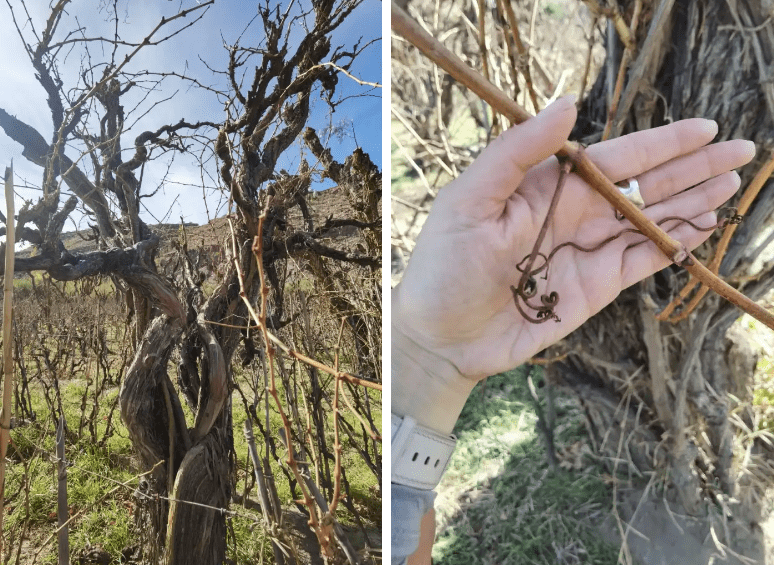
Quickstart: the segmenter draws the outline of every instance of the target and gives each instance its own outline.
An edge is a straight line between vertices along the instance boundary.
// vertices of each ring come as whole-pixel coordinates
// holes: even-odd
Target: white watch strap
[[[392,463],[391,476],[391,482],[404,485],[423,490],[432,490],[437,486],[447,466],[456,445],[456,439],[453,435],[445,436],[422,426],[417,424],[415,419],[408,417],[400,417],[393,414],[391,424],[392,429],[391,456]]]

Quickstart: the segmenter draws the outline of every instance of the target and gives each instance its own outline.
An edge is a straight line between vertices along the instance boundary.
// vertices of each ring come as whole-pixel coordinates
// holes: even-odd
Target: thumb
[[[475,194],[468,195],[477,199],[491,199],[498,202],[502,202],[512,195],[529,169],[557,152],[567,139],[577,118],[574,94],[559,99],[544,109],[534,117],[509,129],[488,146],[467,170],[463,176],[469,175],[468,181],[462,184],[474,187]]]

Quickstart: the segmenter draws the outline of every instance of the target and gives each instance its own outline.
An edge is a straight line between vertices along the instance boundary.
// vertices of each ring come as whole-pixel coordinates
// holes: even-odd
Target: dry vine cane
[[[240,284],[240,296],[245,303],[256,324],[261,328],[264,339],[264,343],[268,364],[270,379],[269,392],[276,404],[287,440],[288,457],[286,462],[294,475],[303,497],[299,502],[308,508],[309,514],[308,524],[317,537],[324,555],[331,557],[331,550],[329,541],[318,521],[313,499],[307,489],[295,459],[291,442],[292,436],[290,422],[283,407],[277,391],[275,371],[275,350],[270,341],[266,324],[267,298],[269,291],[265,281],[265,275],[263,269],[263,248],[261,236],[256,236],[253,246],[253,253],[256,259],[261,283],[261,293],[260,316],[255,312],[245,290],[244,277],[238,262],[238,251],[232,225],[232,242],[234,249],[234,263],[238,271],[238,276]],[[267,212],[271,203],[271,197],[268,197],[258,222],[258,233],[262,234]]]
[[[674,323],[686,319],[704,297],[709,289],[706,285],[702,284],[687,306],[684,301],[700,281],[692,277],[670,304],[669,304],[656,316],[658,320]],[[753,201],[763,187],[765,183],[774,172],[774,150],[765,164],[764,163],[744,192],[738,204],[740,214],[745,214],[750,207]],[[713,273],[717,274],[722,260],[730,244],[735,228],[731,228],[725,231],[715,250],[715,254],[708,267]],[[680,313],[673,315],[674,310],[680,306],[684,307]]]
[[[281,419],[287,443],[287,458],[285,462],[291,470],[302,493],[303,499],[295,501],[308,507],[309,515],[308,524],[317,537],[323,554],[328,558],[333,557],[332,535],[335,530],[335,513],[340,495],[340,461],[341,445],[338,439],[335,447],[337,455],[334,496],[327,510],[321,509],[325,514],[319,518],[315,508],[315,502],[304,481],[292,447],[291,423],[283,407],[276,383],[275,366],[276,346],[286,354],[334,376],[336,380],[336,397],[342,380],[355,384],[381,391],[382,385],[355,377],[339,370],[338,350],[336,354],[334,368],[307,357],[290,348],[268,330],[266,319],[267,301],[269,291],[263,266],[263,241],[261,235],[255,236],[252,250],[257,264],[260,283],[260,315],[256,312],[247,295],[244,282],[244,276],[237,260],[238,250],[232,226],[232,243],[238,277],[240,284],[240,296],[247,307],[250,316],[259,328],[263,336],[270,378],[268,392],[274,401]],[[272,199],[270,195],[266,200],[258,221],[258,233],[263,234],[263,227]],[[338,403],[335,407],[335,430],[338,437]],[[346,396],[342,394],[341,397],[348,403]]]
[[[689,271],[694,277],[756,319],[774,331],[774,315],[722,280],[693,256],[684,245],[670,236],[649,219],[619,191],[618,187],[594,164],[580,145],[574,142],[566,141],[556,155],[559,159],[566,158],[572,162],[579,175],[642,233],[654,242],[658,249],[674,262]],[[391,18],[392,28],[440,67],[490,105],[494,110],[506,116],[514,123],[522,123],[533,116],[470,67],[428,33],[393,1],[391,8]],[[521,287],[516,291],[521,299],[519,292],[525,290]]]

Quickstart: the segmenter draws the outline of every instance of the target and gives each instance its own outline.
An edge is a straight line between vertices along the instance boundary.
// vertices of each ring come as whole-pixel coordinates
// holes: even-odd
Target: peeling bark
[[[167,530],[165,564],[170,565],[187,565],[195,563],[222,563],[225,554],[226,530],[226,514],[214,509],[227,508],[231,489],[229,477],[230,469],[226,437],[221,431],[214,430],[187,453],[181,464],[171,496],[175,501],[170,503],[169,522]],[[192,501],[212,508],[188,504],[182,501]]]
[[[658,442],[667,432],[672,484],[688,511],[700,514],[703,503],[719,491],[728,496],[741,496],[734,453],[737,439],[728,418],[736,398],[750,402],[749,386],[755,364],[734,362],[730,358],[731,344],[725,333],[740,314],[732,307],[708,295],[689,319],[672,326],[652,318],[673,298],[688,279],[680,269],[672,265],[643,284],[638,308],[632,308],[632,290],[624,291],[615,302],[566,339],[562,350],[582,348],[589,356],[570,355],[571,374],[593,376],[608,393],[618,396],[618,378],[629,379],[627,390],[637,392],[637,402],[643,403],[643,424],[649,426]],[[664,17],[661,27],[669,36],[664,41],[649,32],[637,38],[641,58],[630,68],[628,87],[622,99],[618,125],[623,133],[685,118],[700,117],[716,119],[720,128],[716,141],[738,138],[753,139],[762,156],[740,171],[744,188],[774,145],[774,109],[771,79],[774,62],[774,28],[760,2],[676,1],[668,13],[660,11],[671,2],[653,3],[658,9],[650,18]],[[767,182],[734,238],[720,268],[720,276],[737,284],[744,293],[756,300],[766,291],[774,277],[774,266],[768,263],[758,272],[751,271],[752,259],[761,249],[754,242],[767,227],[774,209],[774,182]],[[617,69],[617,56],[608,37],[608,56],[613,64],[603,67],[590,95],[583,101],[573,138],[595,142],[607,112],[605,91],[609,68]],[[643,366],[643,371],[614,373],[602,365],[619,363],[625,358]],[[614,412],[612,402],[609,407],[596,405],[590,418],[608,420]],[[717,236],[697,252],[700,257],[709,257]],[[660,468],[644,459],[643,471]],[[557,367],[557,378],[569,370]]]

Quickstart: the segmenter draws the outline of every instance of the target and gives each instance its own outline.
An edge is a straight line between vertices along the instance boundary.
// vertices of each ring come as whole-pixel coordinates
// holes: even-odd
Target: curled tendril
[[[523,288],[521,293],[524,298],[530,298],[534,296],[537,292],[537,283],[534,277],[530,276],[527,281]]]
[[[557,186],[537,238],[530,255],[521,260],[516,267],[521,273],[518,287],[510,286],[516,306],[522,316],[531,323],[542,323],[551,319],[559,323],[560,319],[553,309],[558,302],[559,296],[556,292],[541,295],[541,306],[535,306],[529,303],[529,299],[537,295],[537,284],[534,275],[546,269],[543,279],[547,277],[548,258],[538,251],[547,232],[549,222],[552,217],[559,199],[560,194],[567,177],[573,166],[568,160],[564,159],[561,164]],[[527,314],[522,306],[522,301],[524,306],[537,312],[534,318]],[[534,263],[538,257],[543,258],[543,264],[535,270]]]
[[[741,224],[744,217],[736,213],[737,209],[733,207],[728,207],[720,209],[718,213],[718,220],[717,229],[723,229],[729,225],[734,224]]]
[[[545,322],[553,319],[558,322],[562,321],[554,311],[554,307],[558,301],[558,293],[553,292],[548,295],[541,295],[542,306],[535,306],[529,303],[526,296],[517,288],[512,285],[510,287],[517,308],[521,315],[528,321],[536,324]],[[527,313],[522,306],[522,302],[531,309],[537,312],[535,319]]]
[[[540,296],[541,305],[530,304],[529,299],[537,295],[537,283],[535,276],[545,270],[542,279],[548,279],[548,267],[555,254],[564,247],[571,247],[579,251],[587,253],[595,252],[611,242],[628,233],[642,233],[638,230],[633,228],[625,229],[601,242],[593,247],[587,248],[571,242],[566,242],[554,247],[547,257],[539,249],[547,230],[548,222],[553,213],[566,177],[571,168],[563,162],[556,190],[537,240],[531,253],[522,259],[515,267],[521,274],[518,287],[510,286],[516,306],[520,314],[529,322],[538,324],[552,319],[558,322],[562,321],[555,312],[555,308],[559,300],[559,294],[555,291]],[[725,207],[718,210],[718,221],[715,225],[708,228],[702,228],[686,218],[674,216],[667,217],[657,222],[659,226],[668,221],[673,220],[688,224],[698,231],[712,231],[716,229],[723,229],[732,224],[740,224],[743,218],[734,207]],[[535,318],[531,317],[522,307],[522,303],[530,309],[536,312]],[[536,268],[534,264],[537,258],[542,259],[542,263]]]
[[[548,295],[544,294],[541,297],[541,301],[545,307],[549,308],[553,308],[557,304],[559,299],[559,294],[555,291],[551,291]]]

